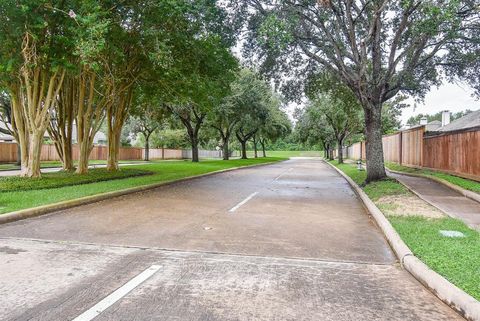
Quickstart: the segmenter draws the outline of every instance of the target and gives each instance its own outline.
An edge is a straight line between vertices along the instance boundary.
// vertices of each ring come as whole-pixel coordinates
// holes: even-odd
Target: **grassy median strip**
[[[472,191],[480,194],[480,182],[475,181],[444,173],[430,170],[414,168],[404,166],[394,163],[387,163],[386,166],[390,169],[396,171],[408,173],[419,174],[439,178],[449,182],[450,183],[458,186],[464,189]]]
[[[284,160],[283,158],[259,158],[257,159],[238,160],[238,159],[228,161],[218,160],[206,160],[199,163],[193,163],[189,161],[162,161],[139,165],[129,166],[128,169],[151,172],[151,175],[147,175],[99,182],[80,185],[67,186],[58,188],[44,189],[36,189],[21,191],[0,192],[0,214],[59,202],[88,196],[140,186],[176,180],[183,178],[235,167],[240,167],[265,163]]]
[[[480,300],[480,233],[466,226],[462,221],[444,216],[438,218],[425,216],[413,213],[411,207],[408,215],[391,215],[392,211],[386,211],[386,205],[382,200],[389,197],[401,195],[408,197],[413,196],[404,186],[392,179],[388,179],[369,184],[362,189],[384,213],[403,240],[409,247],[415,255],[432,269],[475,298]],[[339,164],[334,160],[332,163],[353,179],[358,184],[362,184],[366,177],[366,172],[357,170],[354,164]],[[463,233],[465,237],[452,238],[443,236],[440,231],[457,231]],[[407,211],[410,205],[406,203]],[[414,213],[416,208],[412,208]]]

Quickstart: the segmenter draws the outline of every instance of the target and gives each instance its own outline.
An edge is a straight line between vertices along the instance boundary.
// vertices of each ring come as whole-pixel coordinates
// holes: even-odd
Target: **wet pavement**
[[[442,184],[428,178],[411,176],[394,173],[388,174],[403,183],[413,190],[418,194],[426,201],[452,217],[460,219],[466,224],[475,229],[480,230],[480,203],[477,202]]]
[[[464,320],[399,267],[389,246],[345,180],[327,165],[316,159],[294,159],[282,163],[256,168],[248,168],[193,180],[37,217],[0,226],[0,319],[5,320],[115,320]],[[153,267],[154,271],[127,292],[128,285]]]

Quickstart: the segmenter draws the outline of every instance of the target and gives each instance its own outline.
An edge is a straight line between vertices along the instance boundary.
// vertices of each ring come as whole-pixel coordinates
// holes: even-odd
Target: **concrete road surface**
[[[344,179],[318,159],[295,159],[278,164],[228,172],[58,212],[44,216],[0,226],[0,319],[9,320],[258,320],[463,320],[400,268],[384,238]]]

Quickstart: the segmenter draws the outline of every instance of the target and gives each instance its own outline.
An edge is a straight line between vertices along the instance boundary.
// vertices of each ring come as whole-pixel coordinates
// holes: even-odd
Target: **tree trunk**
[[[261,140],[260,139],[260,143],[262,147],[262,151],[263,157],[267,157],[266,154],[265,141]]]
[[[31,133],[30,137],[28,153],[28,169],[26,173],[27,177],[37,178],[41,177],[40,164],[41,166],[40,158],[41,154],[41,150],[43,143],[43,132],[35,130]]]
[[[144,132],[145,140],[145,152],[144,159],[145,161],[149,161],[149,142],[150,134],[145,134]]]
[[[91,147],[90,144],[87,139],[85,139],[78,143],[79,149],[79,156],[78,165],[76,171],[77,174],[85,174],[88,172],[88,168],[89,156],[91,151]]]
[[[73,171],[74,167],[73,165],[72,150],[72,145],[71,138],[68,142],[68,138],[67,140],[63,146],[63,161],[62,166],[64,171]]]
[[[21,166],[22,162],[22,154],[20,145],[17,141],[17,158],[16,165],[17,165]]]
[[[119,168],[118,161],[118,157],[120,146],[121,127],[119,128],[113,128],[109,138],[108,146],[107,169],[109,171],[117,171]]]
[[[240,141],[240,143],[242,146],[242,159],[246,159],[248,158],[247,155],[247,142],[245,141]]]
[[[386,178],[386,174],[384,164],[381,121],[381,104],[377,105],[373,105],[368,108],[364,108],[365,114],[366,130],[366,166],[367,174],[366,183],[379,180]]]
[[[192,156],[192,162],[199,162],[199,156],[198,143],[198,139],[194,137],[191,138]]]
[[[254,153],[254,158],[258,158],[258,153],[257,142],[258,144],[256,137],[256,135],[253,136]]]
[[[344,163],[343,158],[343,150],[342,146],[343,142],[343,139],[339,138],[337,142],[338,146],[338,162],[339,164],[343,164]]]
[[[229,139],[226,135],[225,137],[222,137],[223,143],[223,160],[229,160]]]
[[[333,152],[333,148],[329,148],[329,153],[328,151],[329,155],[329,160],[334,160]]]

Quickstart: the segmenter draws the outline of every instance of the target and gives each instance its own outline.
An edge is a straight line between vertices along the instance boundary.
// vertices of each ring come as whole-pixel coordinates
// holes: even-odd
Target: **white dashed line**
[[[290,168],[286,171],[281,174],[274,179],[274,181],[276,181],[289,172],[293,170],[293,166],[292,168]]]
[[[73,321],[88,321],[92,320],[115,303],[126,295],[131,291],[153,275],[162,267],[158,265],[153,265],[132,279],[116,290],[92,307],[74,319]]]
[[[250,200],[258,194],[258,192],[254,192],[245,199],[229,210],[230,213],[232,213],[236,211],[239,208]]]

